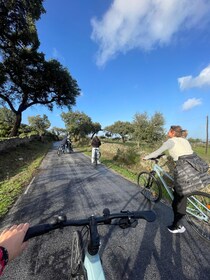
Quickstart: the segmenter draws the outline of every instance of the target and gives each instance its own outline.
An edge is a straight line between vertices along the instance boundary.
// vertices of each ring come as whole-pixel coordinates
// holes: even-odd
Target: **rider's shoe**
[[[185,227],[180,225],[178,226],[170,225],[172,226],[169,226],[167,227],[170,232],[173,233],[181,233],[185,232],[186,228]]]

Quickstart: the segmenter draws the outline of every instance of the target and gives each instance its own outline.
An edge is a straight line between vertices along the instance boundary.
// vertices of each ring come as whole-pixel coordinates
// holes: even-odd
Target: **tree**
[[[66,128],[71,135],[75,138],[75,141],[79,141],[82,137],[83,138],[89,134],[94,133],[101,127],[99,123],[93,123],[90,117],[86,115],[86,114],[82,112],[76,111],[77,112],[72,112],[62,113],[61,116],[65,124]]]
[[[113,125],[105,127],[104,130],[105,130],[110,133],[113,134],[119,134],[121,137],[123,142],[125,142],[126,137],[132,134],[133,130],[133,127],[131,123],[130,122],[126,122],[118,121],[113,124]]]
[[[4,107],[0,108],[0,136],[3,137],[8,137],[12,129],[12,123],[14,122],[15,118],[15,114],[10,110]]]
[[[96,134],[103,129],[101,129],[101,124],[97,122],[93,123],[92,124],[92,129],[91,134],[92,132],[91,140],[93,138],[95,134]]]
[[[0,108],[0,122],[3,123],[7,124],[11,126],[11,123],[13,123],[15,119],[15,114],[10,110],[7,108],[4,107]]]
[[[39,42],[35,22],[40,19],[41,14],[45,13],[45,10],[42,4],[43,0],[21,0],[14,1],[10,0],[1,0],[0,5],[0,49],[3,54],[7,56],[13,53],[25,48],[36,49],[39,47]]]
[[[10,136],[16,136],[22,120],[22,112],[34,105],[40,104],[48,107],[49,110],[53,110],[54,104],[61,108],[66,106],[69,110],[76,102],[76,97],[80,94],[80,90],[77,84],[77,81],[73,79],[67,69],[62,66],[58,61],[54,60],[46,61],[43,53],[38,52],[39,43],[38,36],[36,31],[35,22],[44,11],[42,4],[42,0],[29,1],[29,0],[21,1],[2,1],[0,7],[1,18],[0,23],[0,50],[2,58],[0,65],[1,74],[0,75],[0,98],[3,104],[6,104],[14,113],[16,117],[14,125]]]
[[[53,127],[52,129],[52,133],[56,134],[58,136],[62,134],[66,134],[67,132],[67,130],[63,128]]]
[[[136,113],[134,116],[133,126],[134,130],[133,135],[134,139],[140,144],[141,143],[155,144],[154,143],[163,139],[165,135],[163,126],[165,122],[162,114],[157,112],[150,119],[148,116],[146,112],[142,114]]]
[[[47,116],[44,114],[42,118],[40,115],[28,117],[28,121],[31,127],[38,132],[40,136],[42,136],[50,126],[51,124]]]
[[[165,135],[164,127],[165,121],[163,116],[160,112],[156,112],[151,118],[149,122],[148,133],[148,137],[149,143],[153,143],[158,142],[164,139]]]

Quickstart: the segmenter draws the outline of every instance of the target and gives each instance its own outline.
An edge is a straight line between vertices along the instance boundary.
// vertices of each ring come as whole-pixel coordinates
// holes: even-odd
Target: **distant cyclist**
[[[93,138],[91,142],[92,150],[91,164],[92,163],[94,163],[94,159],[95,149],[99,149],[100,145],[101,147],[101,142],[99,138],[96,136],[94,137]],[[99,160],[98,163],[100,163]]]
[[[69,152],[72,151],[73,151],[71,139],[69,135],[68,135],[66,139],[66,145]]]

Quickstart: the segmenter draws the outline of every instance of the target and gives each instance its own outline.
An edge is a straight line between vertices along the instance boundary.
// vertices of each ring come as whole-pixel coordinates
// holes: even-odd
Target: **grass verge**
[[[2,218],[8,211],[22,192],[27,185],[31,180],[40,165],[42,160],[51,146],[51,143],[43,143],[36,141],[38,142],[32,142],[26,145],[22,145],[10,150],[8,149],[7,151],[0,154],[0,218]]]

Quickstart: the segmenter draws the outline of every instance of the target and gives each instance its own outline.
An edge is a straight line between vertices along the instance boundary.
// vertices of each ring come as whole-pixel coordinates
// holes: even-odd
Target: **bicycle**
[[[101,156],[101,154],[99,148],[91,148],[94,149],[93,154],[94,152],[93,159],[93,163],[96,167],[99,163],[99,160]]]
[[[163,188],[169,196],[170,200],[173,200],[173,185],[174,181],[172,177],[167,172],[163,170],[163,168],[158,165],[159,159],[165,155],[161,155],[156,158],[150,159],[155,162],[151,171],[150,172],[144,171],[140,173],[137,178],[137,183],[142,189],[141,193],[150,201],[156,203],[162,199],[163,193]],[[199,235],[203,237],[208,241],[210,241],[210,194],[201,191],[197,191],[188,195],[187,202],[186,214],[186,218],[188,223]],[[166,182],[166,180],[169,180],[170,184]]]
[[[65,153],[65,145],[61,145],[58,147],[57,154],[59,157],[60,155]]]
[[[105,280],[105,276],[99,254],[100,240],[97,228],[98,225],[119,225],[119,227],[123,229],[131,227],[135,228],[138,223],[137,219],[144,219],[148,222],[151,222],[155,221],[156,217],[155,213],[151,210],[147,211],[136,211],[132,212],[126,211],[122,211],[119,213],[115,213],[111,214],[109,209],[105,208],[103,211],[103,216],[92,216],[86,219],[74,220],[67,220],[66,215],[56,216],[53,223],[49,224],[41,224],[30,227],[27,232],[24,241],[25,241],[36,236],[42,235],[59,228],[61,229],[65,227],[72,226],[84,226],[82,231],[75,230],[73,234],[71,257],[70,279],[79,280]],[[88,245],[84,241],[84,236],[89,234]],[[115,219],[119,219],[115,224],[111,221]],[[83,236],[82,233],[84,229],[87,229]]]

